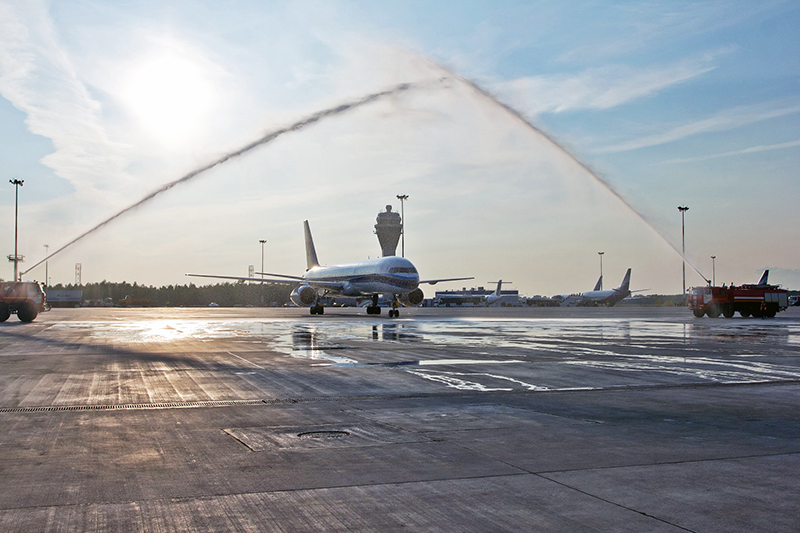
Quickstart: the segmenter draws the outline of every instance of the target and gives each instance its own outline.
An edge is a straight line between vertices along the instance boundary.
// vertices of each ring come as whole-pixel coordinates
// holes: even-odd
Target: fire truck
[[[757,284],[734,285],[718,287],[712,286],[696,287],[691,290],[688,304],[695,316],[699,318],[705,315],[711,318],[717,318],[721,314],[727,318],[732,318],[737,311],[743,317],[773,317],[779,312],[785,310],[788,306],[788,291],[777,285],[771,285],[767,283],[769,270],[766,270]]]
[[[45,293],[40,283],[36,282],[6,282],[0,281],[0,322],[4,322],[9,318],[12,313],[16,314],[20,321],[25,322],[31,322],[37,317],[39,313],[48,310]]]

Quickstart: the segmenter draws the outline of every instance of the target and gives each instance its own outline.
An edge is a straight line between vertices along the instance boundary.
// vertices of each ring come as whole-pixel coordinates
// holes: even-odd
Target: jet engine
[[[341,290],[341,294],[345,296],[356,296],[360,294],[358,290],[349,282],[345,282],[342,286]]]
[[[316,290],[308,285],[300,285],[293,290],[290,295],[290,300],[295,304],[301,307],[308,306],[315,302],[317,298],[317,294]]]
[[[405,295],[400,295],[399,300],[402,305],[407,306],[416,306],[420,304],[424,298],[424,292],[418,288]]]

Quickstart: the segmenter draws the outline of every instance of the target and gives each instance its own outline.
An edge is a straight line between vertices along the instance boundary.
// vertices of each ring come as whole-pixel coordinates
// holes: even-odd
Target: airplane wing
[[[298,282],[290,279],[281,279],[259,278],[243,277],[219,275],[193,274],[187,273],[186,276],[197,277],[211,278],[228,279],[240,281],[244,281],[263,282],[272,283],[289,284],[293,285]]]
[[[458,278],[448,278],[428,280],[420,280],[418,284],[427,284],[434,285],[440,282],[458,281],[463,280],[470,280],[475,278],[473,277],[460,277]]]
[[[295,280],[301,281],[305,281],[304,277],[298,276],[289,275],[273,273],[268,273],[256,272],[255,275],[273,276],[281,278],[285,278]]]
[[[246,277],[219,275],[195,274],[187,273],[186,276],[235,280],[240,281],[245,281],[295,285],[302,282],[314,288],[335,291],[342,291],[344,284],[343,282],[335,282],[306,280],[302,277],[277,274],[270,274],[274,276],[282,276],[289,279],[259,278],[261,277]]]

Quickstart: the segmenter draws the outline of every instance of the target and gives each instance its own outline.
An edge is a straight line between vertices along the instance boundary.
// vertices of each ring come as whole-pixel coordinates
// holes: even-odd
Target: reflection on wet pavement
[[[391,321],[342,316],[327,320],[309,320],[305,318],[234,318],[226,320],[174,319],[55,323],[48,334],[60,335],[72,330],[86,330],[94,341],[112,345],[145,346],[174,343],[190,339],[199,343],[223,340],[252,349],[310,361],[310,365],[355,372],[367,368],[406,372],[410,376],[451,389],[479,391],[560,390],[655,385],[781,381],[800,379],[797,356],[800,351],[800,321],[722,320],[691,321],[664,319],[608,318],[478,318],[429,317]]]

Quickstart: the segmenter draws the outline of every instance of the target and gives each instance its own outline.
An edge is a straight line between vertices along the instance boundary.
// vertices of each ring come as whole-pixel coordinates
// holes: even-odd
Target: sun
[[[214,95],[209,73],[203,62],[181,54],[168,52],[143,61],[131,69],[124,91],[126,103],[148,133],[163,143],[172,145],[179,144],[195,136],[199,127],[207,117]]]

